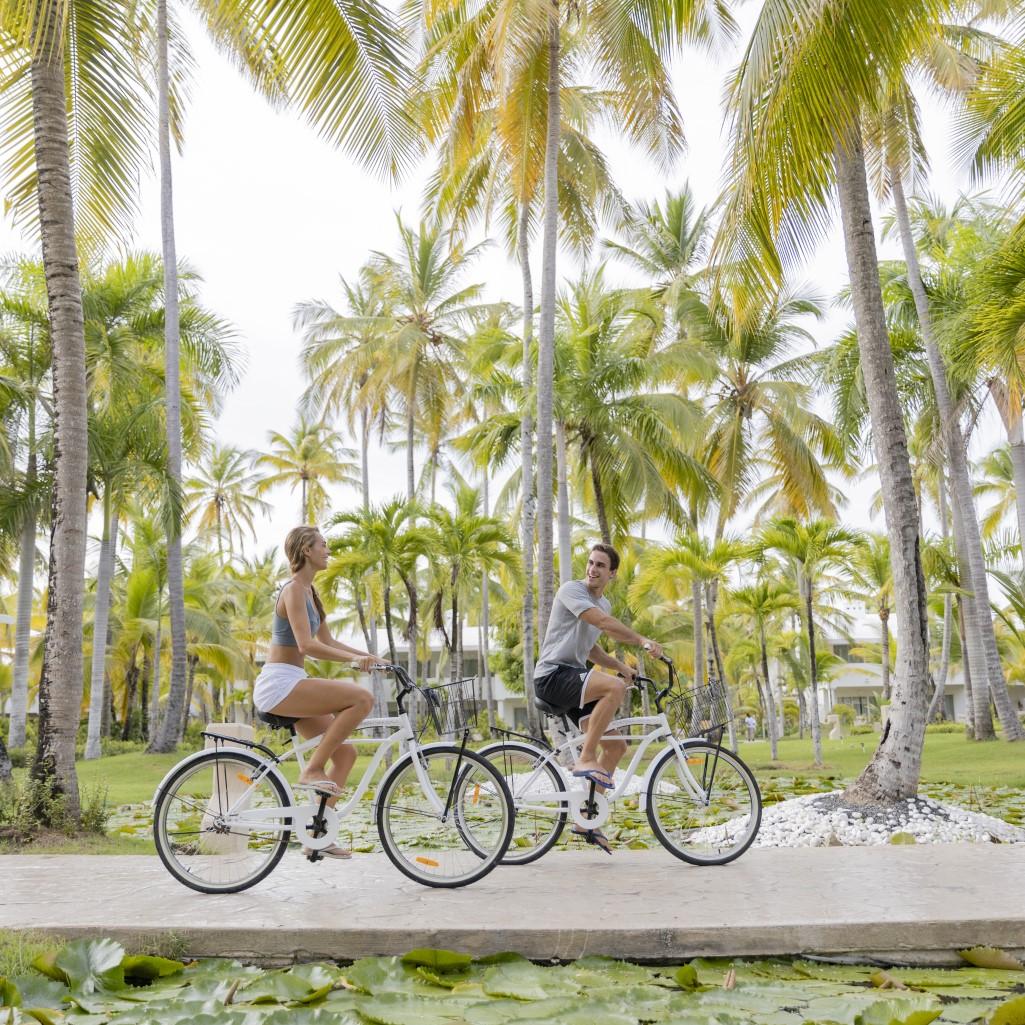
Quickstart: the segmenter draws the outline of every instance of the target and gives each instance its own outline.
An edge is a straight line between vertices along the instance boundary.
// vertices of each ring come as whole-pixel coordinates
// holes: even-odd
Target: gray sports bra
[[[277,603],[286,582],[279,591],[275,599],[272,625],[271,642],[275,644],[294,647],[299,646],[287,616],[280,616],[277,611]],[[315,635],[321,622],[321,618],[311,597],[306,595],[306,607],[311,629],[311,634]]]

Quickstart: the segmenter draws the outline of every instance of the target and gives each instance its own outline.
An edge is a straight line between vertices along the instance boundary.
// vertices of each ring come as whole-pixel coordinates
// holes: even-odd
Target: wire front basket
[[[425,732],[433,731],[438,737],[459,735],[476,728],[481,709],[476,692],[476,678],[472,677],[427,688],[417,697],[417,733],[422,737]]]
[[[728,689],[719,679],[711,678],[708,684],[670,693],[664,701],[664,708],[670,728],[676,735],[687,737],[706,736],[724,728],[734,717],[730,704]]]

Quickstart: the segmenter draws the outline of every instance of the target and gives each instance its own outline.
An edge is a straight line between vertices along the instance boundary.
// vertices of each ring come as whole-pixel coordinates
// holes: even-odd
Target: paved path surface
[[[0,928],[41,930],[66,936],[107,935],[130,946],[162,932],[181,936],[190,955],[230,955],[266,961],[392,954],[427,945],[483,954],[513,949],[535,959],[571,959],[587,954],[670,961],[700,955],[879,955],[895,962],[953,962],[956,949],[981,944],[1025,950],[1025,853],[1020,846],[952,845],[753,850],[728,867],[699,869],[683,864],[662,851],[618,852],[611,859],[599,851],[553,852],[532,866],[500,868],[474,886],[456,890],[428,889],[402,877],[381,854],[315,865],[290,852],[270,878],[241,895],[206,896],[184,888],[169,876],[155,857],[0,856]]]

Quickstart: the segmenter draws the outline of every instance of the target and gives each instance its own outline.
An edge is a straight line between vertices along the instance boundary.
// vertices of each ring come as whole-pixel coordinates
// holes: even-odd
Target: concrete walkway
[[[611,858],[597,851],[553,852],[532,866],[500,868],[471,888],[433,890],[404,879],[382,855],[356,856],[352,861],[311,864],[291,851],[270,878],[243,894],[203,896],[173,881],[155,857],[0,856],[0,928],[43,931],[69,937],[109,935],[131,948],[158,934],[177,934],[190,955],[228,955],[267,962],[295,959],[351,959],[435,946],[482,954],[512,949],[535,959],[573,959],[589,953],[669,962],[701,955],[852,955],[915,963],[957,962],[956,949],[981,944],[1025,951],[1025,852],[1020,847],[981,844],[754,850],[724,868],[693,868],[660,851],[618,852]]]

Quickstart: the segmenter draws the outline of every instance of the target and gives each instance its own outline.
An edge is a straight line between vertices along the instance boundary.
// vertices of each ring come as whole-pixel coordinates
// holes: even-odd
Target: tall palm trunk
[[[6,784],[11,782],[13,778],[13,767],[8,750],[2,735],[0,735],[0,784]]]
[[[695,578],[692,582],[693,626],[694,640],[694,686],[702,685],[705,681],[704,636],[704,625],[702,590],[700,581]]]
[[[493,726],[495,721],[496,707],[492,677],[490,667],[490,639],[489,635],[490,623],[490,580],[488,571],[485,567],[482,572],[481,589],[481,618],[479,632],[480,665],[483,678],[484,698],[487,706],[489,726]],[[482,476],[482,493],[483,515],[488,516],[490,507],[488,477],[487,470]]]
[[[396,650],[392,623],[391,610],[391,603],[390,588],[386,581],[383,591],[383,608],[385,620],[385,624],[389,647],[389,661],[394,665],[396,661]]]
[[[461,677],[461,666],[459,662],[459,616],[458,583],[459,570],[458,565],[454,565],[450,575],[451,596],[451,621],[450,644],[450,678],[453,683]]]
[[[769,672],[767,647],[764,622],[758,621],[762,674],[765,686],[765,694],[767,706],[767,722],[770,745],[770,756],[773,761],[778,760],[778,743],[777,718],[775,698]]]
[[[524,689],[528,727],[531,733],[539,735],[540,727],[539,714],[534,705],[533,671],[535,648],[534,619],[534,534],[536,499],[534,484],[533,429],[530,402],[533,385],[532,361],[533,319],[533,297],[532,278],[529,260],[529,205],[522,201],[518,220],[517,247],[523,285],[523,326],[522,379],[524,399],[521,426],[521,540],[524,580],[522,630]]]
[[[158,581],[156,619],[154,635],[153,670],[151,688],[149,699],[148,726],[147,741],[155,738],[157,732],[158,724],[162,660],[162,582]]]
[[[973,604],[981,632],[990,691],[1007,740],[1025,740],[1025,733],[1009,695],[997,645],[988,591],[988,577],[965,442],[949,391],[946,368],[933,328],[931,313],[921,276],[900,174],[891,170],[894,201],[908,273],[908,280],[914,300],[927,357],[949,463],[951,486],[955,505],[959,507],[974,600]]]
[[[552,458],[553,454],[554,348],[558,219],[558,162],[561,116],[560,87],[560,14],[558,0],[550,0],[549,19],[546,147],[544,163],[544,198],[541,299],[539,331],[537,397],[538,599],[538,625],[542,635],[546,628],[554,599],[554,568],[552,503],[553,491]]]
[[[368,410],[364,407],[361,411],[360,436],[361,462],[361,490],[363,511],[368,513],[370,506],[369,460],[370,422]],[[384,678],[381,672],[374,669],[371,673],[371,685],[374,698],[373,716],[384,717],[387,713],[387,696]],[[369,619],[369,629],[367,637],[368,650],[376,654],[378,650],[378,630],[376,616],[371,608]]]
[[[87,407],[84,330],[71,184],[62,33],[59,18],[63,5],[50,2],[37,5],[38,19],[32,28],[31,93],[35,158],[38,178],[39,221],[52,341],[55,475],[49,582],[52,587],[39,695],[39,738],[31,776],[66,797],[68,812],[77,820],[80,810],[74,759],[83,685],[83,598],[86,537]]]
[[[844,794],[845,802],[855,804],[894,802],[917,793],[928,690],[928,630],[925,582],[921,566],[918,508],[881,292],[860,126],[855,123],[837,146],[835,156],[841,212],[861,363],[884,502],[884,512],[889,538],[900,650],[888,724],[884,725],[880,743],[868,765]]]
[[[303,470],[300,475],[301,491],[301,510],[300,521],[303,525],[309,523],[308,506],[308,483],[309,481],[308,474]]]
[[[990,704],[990,696],[977,616],[973,618],[975,600],[972,594],[960,596],[959,603],[964,635],[963,662],[973,682],[972,695],[972,711],[973,739],[980,740],[996,739]],[[963,517],[955,501],[952,505],[952,521],[960,584],[964,588],[971,589],[970,571],[963,531]]]
[[[34,501],[29,505],[21,531],[15,634],[15,648],[8,741],[11,748],[25,745],[28,697],[29,663],[31,640],[31,619],[34,590],[34,575],[36,548],[37,511]],[[37,475],[37,461],[35,437],[35,403],[34,396],[28,407],[28,427],[26,473],[26,490],[31,494],[34,489]],[[32,362],[32,348],[30,339],[30,366]]]
[[[601,480],[596,466],[592,460],[590,465],[595,501],[595,506],[602,542],[608,545],[612,544],[611,533]]]
[[[810,686],[809,719],[813,746],[814,764],[819,766],[823,765],[817,672],[817,663],[813,606],[813,586],[810,576],[802,574],[801,586],[805,599],[806,625],[809,649],[809,676]]]
[[[1000,379],[994,378],[989,381],[989,388],[1002,420],[1008,440],[1013,481],[1015,486],[1015,501],[1020,543],[1025,551],[1025,430],[1023,430],[1023,413],[1020,399],[1014,400],[1006,383]]]
[[[174,486],[181,487],[182,444],[180,404],[180,326],[173,204],[173,189],[170,148],[167,0],[157,0],[157,17],[158,135],[165,314],[165,370],[168,471]],[[183,568],[180,518],[173,515],[167,539],[167,574],[171,639],[171,662],[168,695],[162,718],[149,745],[151,752],[170,752],[177,746],[180,724],[184,714],[187,662],[185,626]]]
[[[963,601],[959,598],[957,602],[957,615],[959,635],[962,653],[962,668],[965,687],[966,709],[966,732],[970,739],[974,739],[975,733],[975,720],[974,691],[969,663],[965,657],[965,653],[967,649],[963,609]]]
[[[949,672],[952,634],[952,596],[949,592],[944,595],[944,606],[940,661],[935,682],[935,689],[927,714],[927,721],[932,721],[938,713],[942,716],[944,694]],[[941,535],[945,542],[949,537],[949,516],[947,506],[945,474],[941,468],[938,486],[938,500],[941,530]]]
[[[407,484],[407,499],[413,500],[416,490],[414,453],[415,437],[415,421],[417,373],[415,365],[412,371],[412,377],[409,394],[407,398],[406,425],[406,462]]]
[[[566,426],[561,419],[555,422],[556,441],[557,496],[559,573],[560,586],[572,579],[572,546],[569,501],[567,455]]]
[[[118,516],[113,511],[109,483],[104,488],[103,511],[103,523],[96,590],[90,684],[90,701],[87,738],[84,755],[86,761],[101,757],[101,728],[104,712],[107,638],[109,617],[111,584],[114,567],[118,528]]]

